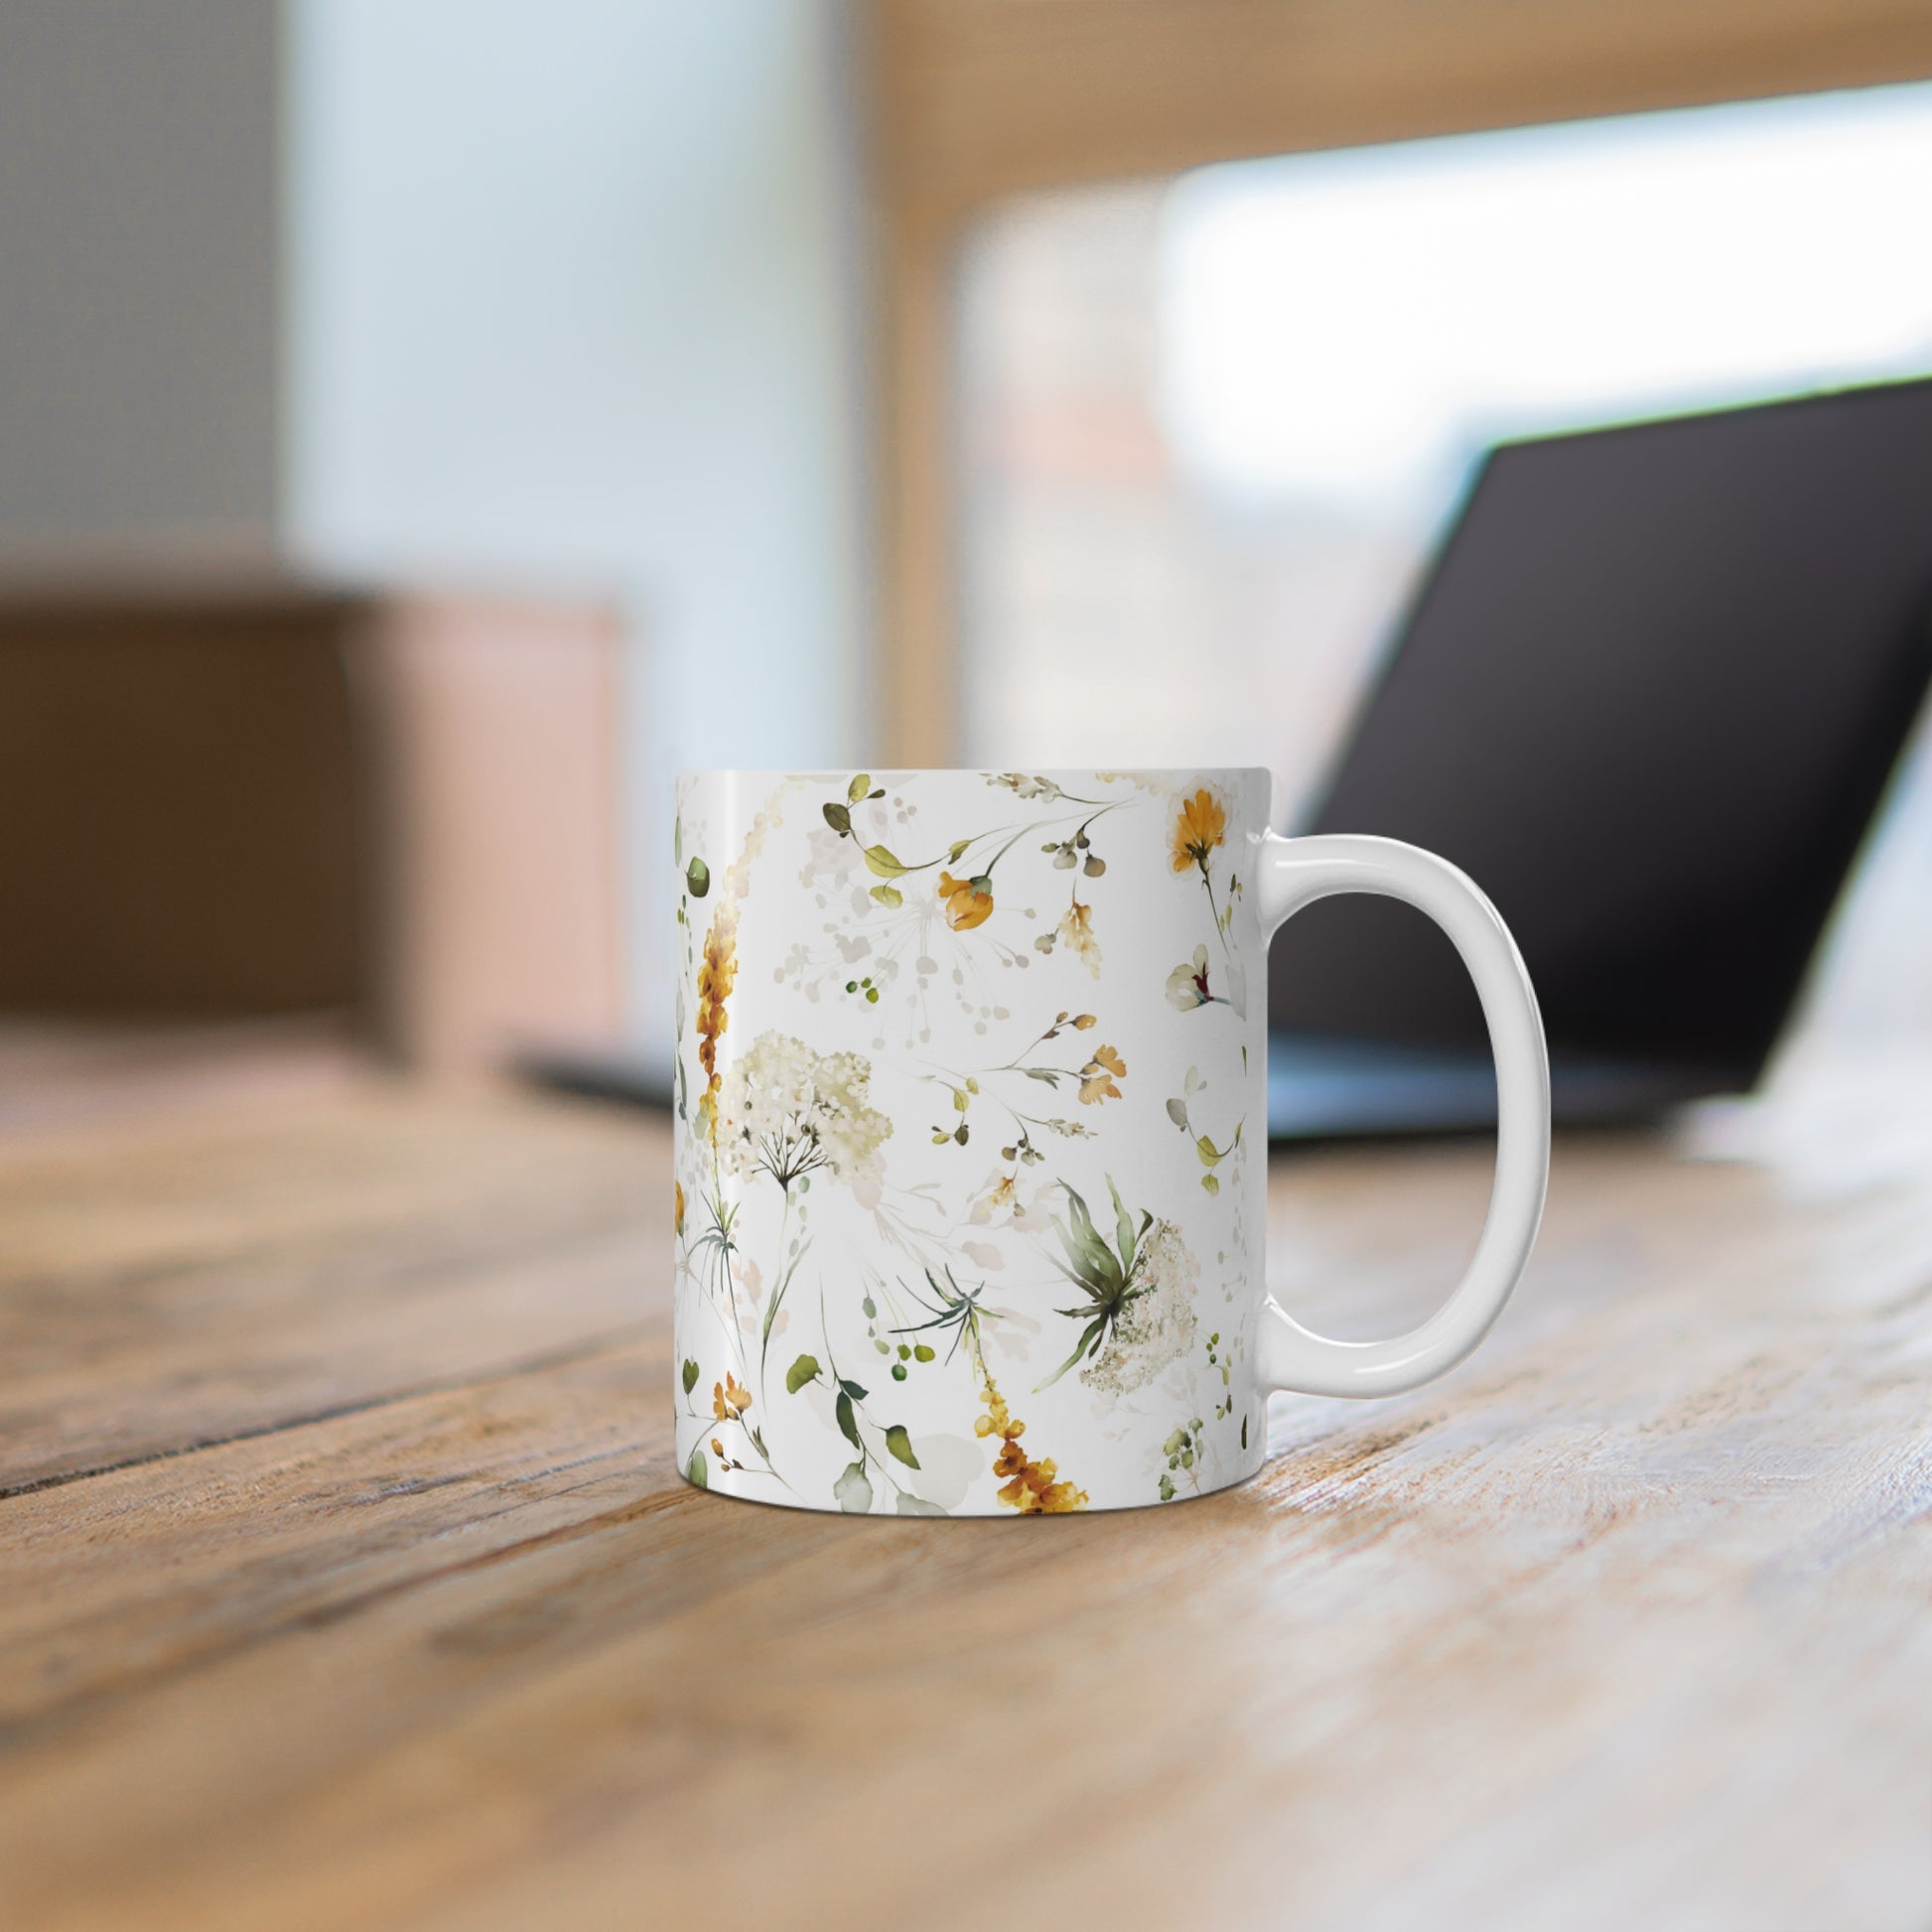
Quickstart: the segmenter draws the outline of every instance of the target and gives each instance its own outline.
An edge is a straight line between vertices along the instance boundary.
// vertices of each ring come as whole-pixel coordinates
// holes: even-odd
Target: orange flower
[[[1031,1459],[1018,1443],[1026,1428],[1025,1422],[1013,1419],[1002,1396],[989,1375],[982,1388],[988,1411],[975,1420],[975,1433],[983,1438],[997,1434],[1002,1442],[994,1463],[994,1474],[1008,1478],[998,1493],[1001,1502],[1023,1513],[1072,1513],[1085,1508],[1089,1496],[1069,1481],[1057,1480],[1057,1468],[1052,1458]]]
[[[1182,802],[1173,834],[1172,867],[1175,873],[1184,873],[1191,866],[1198,866],[1205,877],[1209,852],[1223,844],[1226,827],[1226,814],[1222,805],[1206,787],[1197,790],[1193,797]]]
[[[685,1218],[685,1199],[680,1182],[674,1181],[674,1231],[677,1236],[682,1237]]]
[[[736,967],[735,939],[738,916],[736,902],[729,897],[720,903],[705,942],[703,958],[696,980],[699,1007],[694,1027],[700,1038],[699,1058],[708,1076],[708,1091],[716,1092],[722,1081],[716,1063],[718,1040],[728,1029],[727,1003],[735,985]]]
[[[722,1383],[714,1384],[714,1416],[720,1421],[740,1421],[752,1405],[752,1398],[747,1389],[737,1383],[729,1370]]]
[[[955,930],[967,930],[983,924],[994,908],[991,877],[987,875],[957,881],[947,872],[941,871],[938,882],[938,895],[948,928]]]
[[[1104,1044],[1097,1048],[1092,1058],[1081,1070],[1081,1084],[1078,1097],[1082,1103],[1096,1104],[1109,1097],[1122,1098],[1120,1089],[1112,1076],[1126,1077],[1127,1067],[1115,1048]]]

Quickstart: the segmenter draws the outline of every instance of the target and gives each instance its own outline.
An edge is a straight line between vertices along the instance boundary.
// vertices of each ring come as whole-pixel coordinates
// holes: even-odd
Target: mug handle
[[[1264,944],[1291,915],[1322,897],[1344,893],[1371,893],[1405,900],[1433,917],[1453,942],[1474,983],[1488,1028],[1497,1076],[1498,1114],[1495,1177],[1485,1223],[1468,1271],[1446,1304],[1422,1325],[1399,1337],[1373,1342],[1338,1341],[1311,1333],[1269,1297],[1259,1338],[1258,1372],[1264,1389],[1349,1397],[1380,1397],[1410,1390],[1451,1369],[1479,1343],[1499,1314],[1526,1266],[1538,1230],[1547,1192],[1550,1140],[1550,1084],[1547,1049],[1535,996],[1520,954],[1494,906],[1462,872],[1439,857],[1405,843],[1368,836],[1320,836],[1289,840],[1271,832],[1260,841],[1257,903]]]

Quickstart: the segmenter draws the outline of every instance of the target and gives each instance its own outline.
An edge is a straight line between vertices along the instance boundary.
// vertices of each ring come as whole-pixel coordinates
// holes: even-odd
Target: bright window
[[[1254,762],[1275,769],[1279,810],[1292,815],[1331,748],[1476,455],[1493,439],[1932,367],[1932,87],[1913,86],[1237,164],[1159,184],[1069,192],[1020,204],[981,224],[965,251],[961,299],[963,724],[967,759],[991,762]]]

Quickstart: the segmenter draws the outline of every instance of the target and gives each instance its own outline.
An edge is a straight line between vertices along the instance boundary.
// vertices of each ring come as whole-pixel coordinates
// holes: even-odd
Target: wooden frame
[[[878,506],[884,750],[897,762],[940,765],[958,758],[951,494],[952,276],[957,237],[979,212],[1009,196],[1088,182],[1152,176],[1242,157],[1913,79],[1932,75],[1932,8],[1922,0],[1633,0],[1593,5],[1552,0],[873,0],[871,51],[879,220]]]

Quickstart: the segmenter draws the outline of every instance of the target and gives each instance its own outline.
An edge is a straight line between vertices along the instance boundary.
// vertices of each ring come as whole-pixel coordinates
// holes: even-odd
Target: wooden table
[[[1753,1161],[1694,1160],[1650,1137],[1561,1143],[1548,1226],[1529,1279],[1483,1352],[1443,1384],[1386,1404],[1279,1400],[1268,1468],[1244,1489],[1160,1511],[1050,1522],[859,1522],[746,1506],[682,1486],[670,1452],[667,1153],[660,1125],[581,1105],[369,1085],[0,1140],[0,1923],[8,1927],[1027,1927],[1924,1928],[1932,1917],[1932,1147],[1920,1102],[1859,1087],[1752,1141]],[[1332,1330],[1363,1334],[1420,1314],[1472,1245],[1488,1175],[1485,1146],[1278,1158],[1270,1188],[1276,1290]]]

